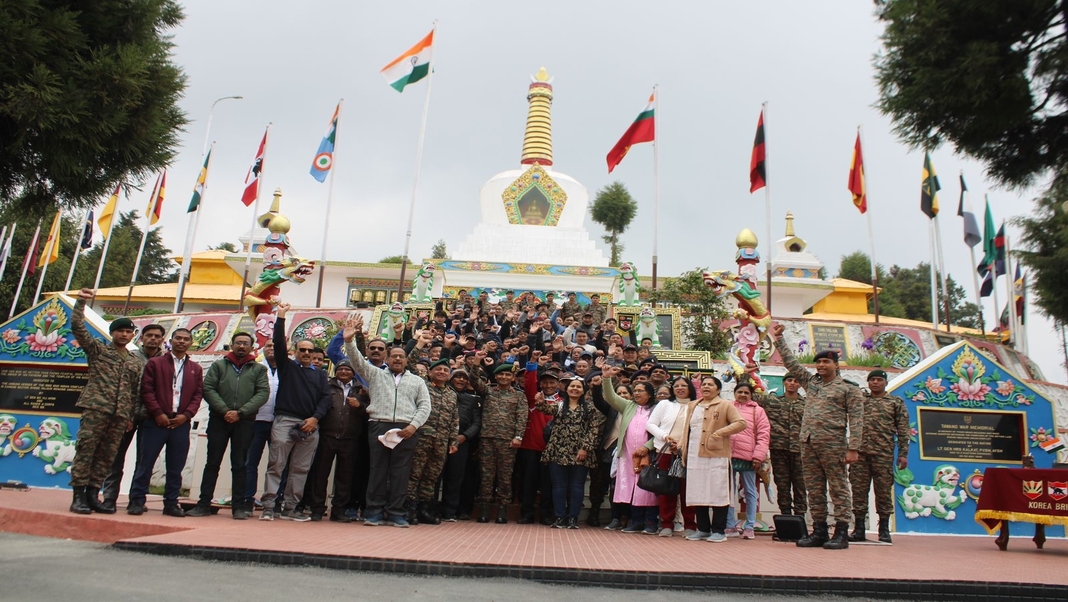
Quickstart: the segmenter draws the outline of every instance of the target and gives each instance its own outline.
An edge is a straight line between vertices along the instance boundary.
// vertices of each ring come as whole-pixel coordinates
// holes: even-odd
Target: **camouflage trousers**
[[[876,511],[879,516],[890,516],[893,512],[893,480],[894,456],[875,455],[860,453],[858,462],[849,466],[849,477],[853,498],[853,509],[856,516],[857,525],[863,525],[868,513],[869,490],[874,482]]]
[[[76,445],[76,454],[71,467],[71,487],[100,487],[110,472],[128,423],[125,418],[96,410],[86,409],[82,411]]]
[[[512,500],[512,477],[517,450],[510,447],[511,440],[482,438],[479,447],[480,483],[477,501],[481,503],[490,503],[494,501],[493,490],[494,481],[498,482],[496,500],[498,504],[509,504]]]
[[[823,445],[806,440],[802,445],[802,459],[804,480],[807,491],[809,511],[814,524],[826,524],[828,517],[827,496],[828,488],[834,508],[833,522],[838,523],[852,523],[852,498],[844,460],[847,450],[844,445]]]
[[[781,513],[786,514],[805,515],[808,507],[801,457],[801,453],[782,450],[771,450],[771,456],[772,474],[776,490],[777,504]]]
[[[407,498],[421,502],[429,502],[434,499],[435,487],[438,480],[442,473],[448,453],[448,439],[429,436],[420,436],[413,454],[407,493]]]

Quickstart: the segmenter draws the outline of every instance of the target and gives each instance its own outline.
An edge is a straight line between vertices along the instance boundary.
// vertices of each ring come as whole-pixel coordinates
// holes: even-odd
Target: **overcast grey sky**
[[[639,202],[637,219],[622,239],[627,248],[623,256],[649,274],[652,250],[653,181],[651,144],[636,146],[610,177],[604,156],[643,107],[654,83],[662,88],[657,128],[661,151],[660,274],[671,275],[696,267],[727,268],[733,266],[734,236],[744,226],[758,232],[764,252],[764,193],[748,194],[749,157],[761,102],[770,102],[766,123],[774,237],[782,236],[785,211],[794,211],[798,233],[834,275],[842,255],[868,248],[865,219],[852,206],[846,183],[857,124],[864,124],[865,159],[878,262],[910,266],[929,259],[926,217],[918,210],[922,154],[900,145],[873,105],[878,98],[871,65],[880,32],[871,3],[859,0],[714,2],[555,1],[529,2],[313,2],[188,0],[184,25],[174,32],[175,59],[186,71],[189,86],[182,105],[191,119],[179,158],[171,168],[162,223],[165,243],[178,254],[184,246],[187,205],[200,161],[209,107],[220,96],[243,95],[244,100],[219,103],[210,136],[217,143],[195,248],[231,241],[247,231],[252,212],[239,203],[244,177],[267,122],[274,124],[266,159],[263,198],[279,186],[284,192],[282,210],[293,220],[292,240],[302,256],[318,257],[328,189],[307,172],[337,100],[346,99],[338,135],[336,178],[328,252],[329,260],[372,261],[402,252],[424,90],[423,82],[400,94],[386,85],[378,70],[439,24],[434,56],[434,78],[411,258],[427,257],[439,237],[454,249],[479,221],[478,190],[494,174],[518,166],[527,106],[525,97],[530,75],[544,65],[555,79],[553,113],[555,169],[579,179],[592,193],[616,178],[624,182]],[[931,154],[941,181],[942,231],[948,271],[973,295],[969,262],[956,212],[959,171],[964,171],[981,224],[982,194],[988,191],[997,221],[1030,211],[1034,190],[1017,192],[994,189],[984,180],[982,167],[942,147]],[[1030,316],[1031,354],[1053,381],[1065,382],[1056,335],[1046,319]],[[143,212],[147,191],[126,206]],[[598,240],[603,231],[587,219],[588,231]]]

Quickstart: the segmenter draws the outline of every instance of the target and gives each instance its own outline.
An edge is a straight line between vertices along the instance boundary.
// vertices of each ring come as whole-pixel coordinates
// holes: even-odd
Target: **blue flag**
[[[333,166],[333,159],[340,106],[340,102],[335,110],[326,134],[323,139],[314,158],[310,171],[311,176],[321,183],[325,181],[329,173]]]

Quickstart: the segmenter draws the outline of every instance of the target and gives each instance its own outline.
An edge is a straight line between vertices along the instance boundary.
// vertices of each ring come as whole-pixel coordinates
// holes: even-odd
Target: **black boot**
[[[86,502],[85,497],[85,493],[86,487],[79,487],[73,487],[73,498],[69,510],[73,513],[86,515],[91,513],[91,509]]]
[[[101,503],[102,507],[106,509],[104,513],[111,514],[115,513],[117,510],[117,506],[116,504],[117,500],[104,497]]]
[[[497,513],[497,517],[495,521],[496,524],[505,524],[508,522],[507,513],[507,504],[499,504]]]
[[[866,541],[865,526],[866,520],[857,515],[855,525],[853,530],[848,537],[848,541],[853,542],[862,542]]]
[[[407,510],[405,517],[409,524],[414,525],[419,525],[419,519],[418,514],[419,504],[414,499],[408,498],[405,505]]]
[[[439,525],[441,521],[433,510],[431,502],[419,502],[417,516],[420,523],[434,525]]]
[[[98,498],[99,492],[99,487],[85,487],[85,500],[91,511],[104,514],[114,514],[115,510],[114,506],[109,507],[102,504]]]
[[[797,547],[809,548],[810,547],[820,547],[828,541],[828,527],[826,523],[815,523],[811,534],[801,539],[796,542]]]
[[[489,503],[482,503],[481,506],[479,518],[477,520],[478,523],[489,523]]]
[[[848,528],[848,523],[844,522],[838,522],[835,524],[834,535],[830,540],[823,544],[823,548],[831,550],[847,549],[849,545]]]
[[[889,525],[890,517],[888,516],[879,516],[879,520],[878,541],[881,543],[891,544],[892,542]]]

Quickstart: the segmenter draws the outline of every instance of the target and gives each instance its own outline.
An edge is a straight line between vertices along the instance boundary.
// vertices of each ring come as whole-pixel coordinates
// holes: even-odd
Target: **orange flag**
[[[866,213],[867,207],[865,179],[860,137],[858,132],[851,165],[847,187],[852,194],[854,204],[859,210],[861,214]]]

